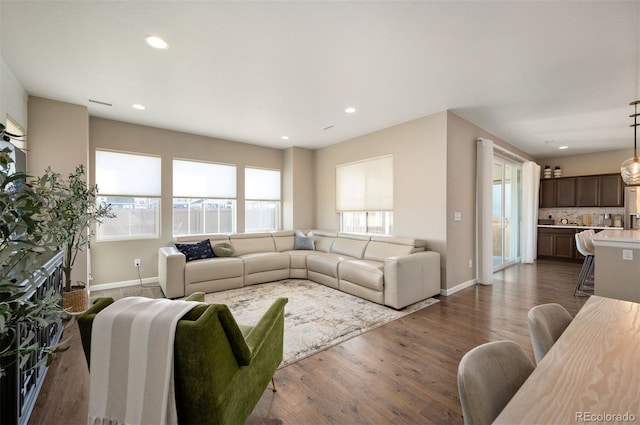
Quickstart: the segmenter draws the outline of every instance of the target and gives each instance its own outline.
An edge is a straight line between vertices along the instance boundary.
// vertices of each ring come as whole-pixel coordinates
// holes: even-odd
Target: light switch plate
[[[461,221],[462,219],[461,212],[454,212],[454,221]]]
[[[627,249],[623,249],[622,252],[622,256],[623,260],[633,260],[633,250]]]

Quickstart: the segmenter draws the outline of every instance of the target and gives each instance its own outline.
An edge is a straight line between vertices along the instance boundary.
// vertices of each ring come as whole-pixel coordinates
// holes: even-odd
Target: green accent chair
[[[222,304],[200,305],[195,307],[178,321],[174,346],[174,367],[175,387],[178,421],[182,424],[244,424],[259,400],[283,358],[284,310],[288,298],[278,298],[254,326],[238,325],[227,306]],[[93,320],[100,311],[115,301],[111,298],[98,298],[90,308],[77,319],[87,363],[90,367],[91,332]],[[194,301],[204,301],[204,293],[195,293],[186,299]]]

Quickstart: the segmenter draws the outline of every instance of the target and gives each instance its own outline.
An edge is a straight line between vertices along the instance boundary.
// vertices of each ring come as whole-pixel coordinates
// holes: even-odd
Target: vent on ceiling
[[[111,107],[112,105],[111,103],[100,101],[92,99],[89,99],[89,103],[90,102],[102,105]]]
[[[324,127],[323,130],[328,130],[334,127],[334,125],[331,125]]]

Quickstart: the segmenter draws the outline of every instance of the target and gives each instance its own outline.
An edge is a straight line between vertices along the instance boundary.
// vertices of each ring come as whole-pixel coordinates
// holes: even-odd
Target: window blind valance
[[[95,179],[100,195],[119,195],[149,197],[161,196],[161,158],[156,156],[96,150],[96,164]]]
[[[236,167],[232,165],[173,159],[173,197],[196,198],[205,198],[236,199]]]
[[[393,211],[393,155],[386,155],[360,161],[338,165],[336,167],[336,211]]]

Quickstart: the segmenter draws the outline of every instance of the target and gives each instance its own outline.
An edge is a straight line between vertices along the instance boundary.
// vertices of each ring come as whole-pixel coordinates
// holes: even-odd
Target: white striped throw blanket
[[[113,303],[97,314],[94,320],[92,330],[89,408],[88,425],[177,424],[173,377],[173,348],[177,323],[182,316],[199,303],[188,301],[175,301],[164,299],[150,299],[142,297],[127,297]]]

